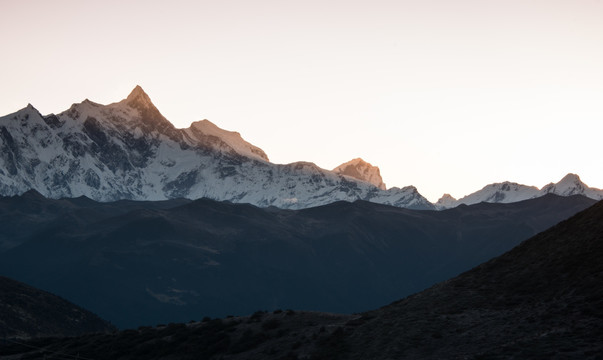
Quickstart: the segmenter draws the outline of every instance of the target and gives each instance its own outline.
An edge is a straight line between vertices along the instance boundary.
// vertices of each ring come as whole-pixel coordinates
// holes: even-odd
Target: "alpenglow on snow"
[[[15,195],[33,189],[48,197],[54,198],[86,196],[95,200],[108,201],[121,199],[156,200],[183,197],[194,199],[203,197],[240,203],[296,209],[326,204],[341,200],[352,201],[360,199],[402,207],[430,210],[434,206],[412,186],[385,190],[370,183],[320,168],[313,163],[299,162],[285,165],[273,164],[261,149],[247,142],[237,133],[224,130],[206,120],[196,122],[186,129],[177,129],[161,114],[141,87],[137,86],[125,100],[107,105],[98,104],[88,100],[73,105],[62,113],[42,116],[32,105],[0,119],[0,195]]]

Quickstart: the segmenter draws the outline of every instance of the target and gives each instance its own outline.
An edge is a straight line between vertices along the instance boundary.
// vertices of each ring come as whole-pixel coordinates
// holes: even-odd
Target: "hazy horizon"
[[[387,187],[415,185],[420,193],[434,202],[445,192],[459,198],[494,182],[511,181],[539,187],[558,181],[569,172],[578,174],[588,186],[603,188],[603,168],[597,165],[603,116],[603,30],[601,1],[441,1],[311,2],[298,3],[278,1],[152,2],[3,1],[0,6],[0,29],[5,36],[0,40],[4,55],[0,76],[0,117],[31,104],[44,114],[63,111],[86,98],[104,105],[121,100],[138,84],[147,92],[162,114],[178,128],[188,127],[191,122],[206,119],[227,130],[239,132],[249,142],[263,149],[274,163],[310,161],[327,170],[359,156],[379,168]]]

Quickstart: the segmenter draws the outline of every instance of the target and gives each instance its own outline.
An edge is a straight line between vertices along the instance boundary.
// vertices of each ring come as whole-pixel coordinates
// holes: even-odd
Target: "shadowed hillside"
[[[512,250],[453,279],[439,284],[425,291],[375,311],[364,314],[356,327],[347,327],[344,343],[347,351],[339,357],[348,359],[427,358],[468,358],[490,359],[507,358],[576,359],[599,358],[603,352],[603,242],[603,201],[587,210],[526,241]]]
[[[36,349],[15,345],[0,347],[0,358],[17,358],[40,359],[59,352],[97,359],[353,359],[599,359],[603,349],[603,277],[603,201],[525,242],[512,250],[453,279],[374,311],[350,316],[288,311],[258,312],[249,317],[206,320],[198,323],[180,324],[124,331],[113,335],[98,335],[69,339],[39,340],[28,343]]]
[[[5,277],[0,276],[0,339],[7,338],[25,338],[47,336],[72,336],[95,332],[106,332],[116,330],[112,325],[86,310],[79,307],[59,297]]]

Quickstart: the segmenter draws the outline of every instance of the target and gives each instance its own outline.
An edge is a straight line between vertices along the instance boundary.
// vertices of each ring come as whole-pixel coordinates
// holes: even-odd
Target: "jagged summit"
[[[174,139],[178,138],[173,124],[164,117],[152,102],[150,98],[142,88],[138,84],[131,92],[126,99],[120,102],[139,111],[140,117],[141,119],[148,129],[154,129],[169,136]]]
[[[332,170],[339,174],[348,176],[359,180],[368,182],[372,184],[382,190],[386,190],[386,186],[381,177],[379,167],[374,166],[360,158],[356,158],[339,166]]]
[[[9,196],[23,193],[31,188],[48,197],[57,198],[85,196],[94,200],[109,201],[122,199],[159,200],[183,197],[193,199],[204,197],[235,202],[244,202],[264,207],[273,206],[296,209],[327,204],[338,200],[351,201],[359,199],[396,206],[420,209],[433,209],[433,205],[413,188],[382,190],[374,186],[384,188],[377,168],[362,161],[356,161],[361,170],[357,172],[373,183],[338,174],[308,163],[272,164],[261,149],[244,140],[239,133],[221,129],[207,120],[196,122],[186,129],[178,129],[160,113],[140,85],[136,86],[127,97],[117,102],[105,105],[86,101],[74,104],[69,109],[54,115],[42,116],[35,111],[26,109],[0,118],[0,195]],[[363,175],[362,169],[370,171]]]
[[[131,92],[126,99],[126,103],[132,105],[136,104],[138,105],[153,106],[152,102],[150,98],[145,92],[142,88],[141,86],[137,85],[136,86]]]
[[[446,193],[442,195],[442,196],[436,203],[436,208],[441,209],[449,208],[454,206],[456,204],[457,200],[456,198],[447,193]]]
[[[563,177],[560,181],[559,183],[561,183],[569,181],[577,182],[581,182],[579,175],[573,173],[569,173]]]
[[[40,116],[41,116],[38,109],[34,107],[31,103],[28,103],[27,106],[15,112],[14,114],[20,113],[27,114],[36,114]]]
[[[599,200],[603,199],[603,190],[590,187],[583,182],[577,174],[569,173],[561,179],[558,183],[551,183],[544,186],[541,191],[542,194],[552,193],[563,196],[580,195],[584,195],[591,198]]]

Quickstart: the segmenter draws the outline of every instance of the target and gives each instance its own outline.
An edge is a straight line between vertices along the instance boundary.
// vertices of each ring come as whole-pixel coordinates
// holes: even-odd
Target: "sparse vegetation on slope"
[[[106,332],[116,330],[113,326],[92,313],[73,304],[59,297],[5,277],[0,276],[0,339],[9,338],[26,338],[46,336],[72,336],[95,332]]]

